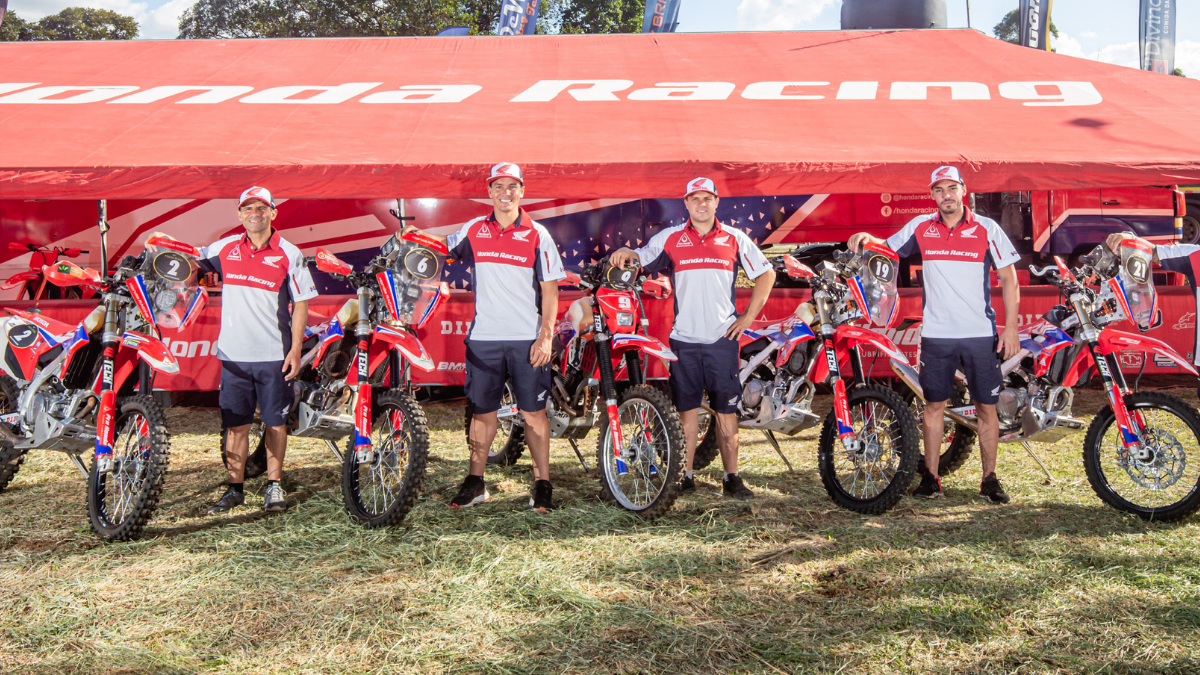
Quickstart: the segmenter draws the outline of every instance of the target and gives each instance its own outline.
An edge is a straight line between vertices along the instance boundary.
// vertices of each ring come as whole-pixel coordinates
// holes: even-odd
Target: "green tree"
[[[1183,72],[1182,69],[1177,67],[1178,68],[1175,68],[1172,74],[1175,76],[1184,77],[1186,78],[1186,76]]]
[[[12,12],[7,13],[0,27],[0,41],[105,40],[129,40],[137,37],[139,29],[136,19],[105,9],[70,7],[56,14],[47,16],[35,22],[26,22]]]
[[[0,24],[0,41],[28,41],[32,39],[32,26],[12,11],[8,11]]]
[[[200,0],[182,15],[179,26],[179,38],[408,36],[434,35],[448,26],[467,26],[474,35],[493,35],[499,20],[502,0]],[[645,0],[542,0],[538,23],[538,33],[594,33],[635,32],[639,30]]]
[[[1014,9],[1004,16],[1000,22],[994,26],[993,32],[996,37],[1002,40],[1015,44],[1019,44],[1019,9]],[[1052,19],[1049,25],[1049,32],[1055,38],[1059,38],[1059,33]]]

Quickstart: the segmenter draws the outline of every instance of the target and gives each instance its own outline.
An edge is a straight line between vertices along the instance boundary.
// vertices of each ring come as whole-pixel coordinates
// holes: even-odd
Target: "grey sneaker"
[[[264,510],[270,512],[282,512],[287,510],[286,494],[279,483],[273,481],[268,483],[264,495]]]
[[[244,504],[244,493],[236,491],[232,488],[228,488],[221,498],[207,510],[207,515],[218,515],[230,511],[236,507]]]

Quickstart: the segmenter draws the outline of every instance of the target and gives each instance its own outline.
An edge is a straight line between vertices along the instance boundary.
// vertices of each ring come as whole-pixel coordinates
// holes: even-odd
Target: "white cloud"
[[[1139,68],[1139,46],[1137,42],[1131,42],[1108,45],[1096,51],[1085,51],[1079,41],[1065,32],[1060,32],[1059,38],[1052,38],[1052,45],[1059,54],[1083,58],[1134,68]],[[1192,40],[1184,40],[1176,43],[1176,67],[1180,68],[1188,77],[1200,78],[1200,41]]]
[[[1084,38],[1094,38],[1099,37],[1097,33],[1093,31],[1084,31],[1079,35]]]
[[[20,0],[10,3],[10,9],[26,20],[37,20],[47,15],[54,14],[69,6],[84,6],[112,10],[120,14],[131,16],[139,23],[139,36],[143,38],[175,38],[178,32],[178,20],[182,12],[194,4],[195,0],[149,0],[149,2],[130,0],[89,0],[85,3],[78,0]]]
[[[813,21],[831,6],[840,5],[839,0],[741,0],[737,10],[739,27],[744,30],[792,30]]]
[[[1069,56],[1088,58],[1081,43],[1069,35],[1065,32],[1060,31],[1059,36],[1055,39],[1051,34],[1051,44],[1057,53]]]
[[[1185,75],[1191,78],[1195,78],[1200,79],[1200,41],[1190,40],[1185,40],[1176,43],[1176,67],[1181,69]]]

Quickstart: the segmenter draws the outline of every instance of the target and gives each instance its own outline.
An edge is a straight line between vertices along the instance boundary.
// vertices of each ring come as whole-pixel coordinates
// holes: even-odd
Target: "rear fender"
[[[1118,351],[1142,351],[1164,356],[1194,375],[1198,374],[1196,367],[1166,343],[1151,337],[1109,329],[1105,329],[1098,338],[1102,353],[1108,354]]]
[[[375,343],[382,343],[390,345],[402,354],[413,365],[425,371],[433,371],[437,366],[420,341],[414,334],[382,325],[376,328],[375,335],[377,339]],[[374,347],[371,351],[370,367],[372,372],[377,368],[382,357],[376,357]],[[386,356],[386,347],[380,351]]]
[[[639,334],[623,334],[612,337],[612,351],[614,358],[633,348],[667,361],[675,361],[679,358],[665,345],[653,337]]]

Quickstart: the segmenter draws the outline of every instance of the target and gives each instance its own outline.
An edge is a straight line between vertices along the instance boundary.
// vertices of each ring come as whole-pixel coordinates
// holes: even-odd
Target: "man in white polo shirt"
[[[926,403],[923,416],[925,459],[920,486],[913,492],[914,496],[933,499],[943,494],[937,471],[944,429],[943,414],[951,394],[956,370],[962,367],[977,412],[978,434],[983,472],[979,497],[993,503],[1007,503],[1009,499],[995,474],[1000,423],[995,408],[1003,382],[1001,362],[1019,351],[1018,326],[1019,289],[1014,264],[1020,259],[1009,239],[995,221],[972,213],[964,204],[968,194],[957,167],[943,166],[933,172],[930,183],[931,196],[938,206],[938,212],[915,218],[885,241],[864,232],[853,235],[847,243],[852,250],[859,250],[864,242],[884,243],[903,257],[921,253],[923,274],[923,310],[920,379]],[[998,336],[990,298],[990,270],[997,269],[1002,284],[1007,323]]]
[[[545,405],[553,382],[550,368],[551,344],[558,303],[557,281],[566,277],[557,247],[548,231],[519,207],[524,190],[523,174],[516,164],[503,163],[493,166],[486,183],[494,212],[467,222],[459,231],[445,238],[451,257],[474,268],[475,317],[466,340],[466,396],[473,415],[469,433],[470,469],[456,496],[450,501],[451,508],[466,508],[490,499],[483,477],[489,449],[497,432],[497,418],[506,380],[510,380],[524,423],[524,432],[534,466],[534,485],[529,507],[541,514],[554,508],[549,473],[549,428]],[[410,225],[404,231],[419,231]]]
[[[244,503],[244,472],[248,451],[249,428],[258,407],[265,430],[268,481],[264,494],[264,510],[275,512],[287,510],[286,496],[280,484],[287,440],[287,419],[295,396],[288,382],[299,372],[308,301],[318,295],[300,249],[283,239],[271,225],[278,213],[269,190],[253,186],[240,195],[237,214],[245,231],[220,240],[202,250],[203,266],[222,275],[221,326],[216,353],[222,364],[220,403],[223,425],[227,429],[228,489],[208,511],[209,515],[226,512]]]
[[[712,180],[701,176],[686,185],[684,201],[690,217],[688,223],[662,230],[636,251],[624,247],[610,255],[610,264],[621,268],[634,261],[647,272],[667,272],[674,288],[674,323],[669,341],[678,360],[670,366],[669,381],[674,401],[684,427],[686,450],[685,473],[680,485],[683,491],[695,490],[692,468],[699,430],[699,411],[705,393],[715,414],[718,447],[724,468],[723,495],[746,500],[754,496],[738,474],[738,429],[736,412],[742,388],[739,378],[739,337],[764,307],[775,280],[775,271],[752,240],[742,231],[721,224],[715,215],[720,200]],[[736,311],[735,284],[739,265],[755,283],[747,309],[739,315]]]

